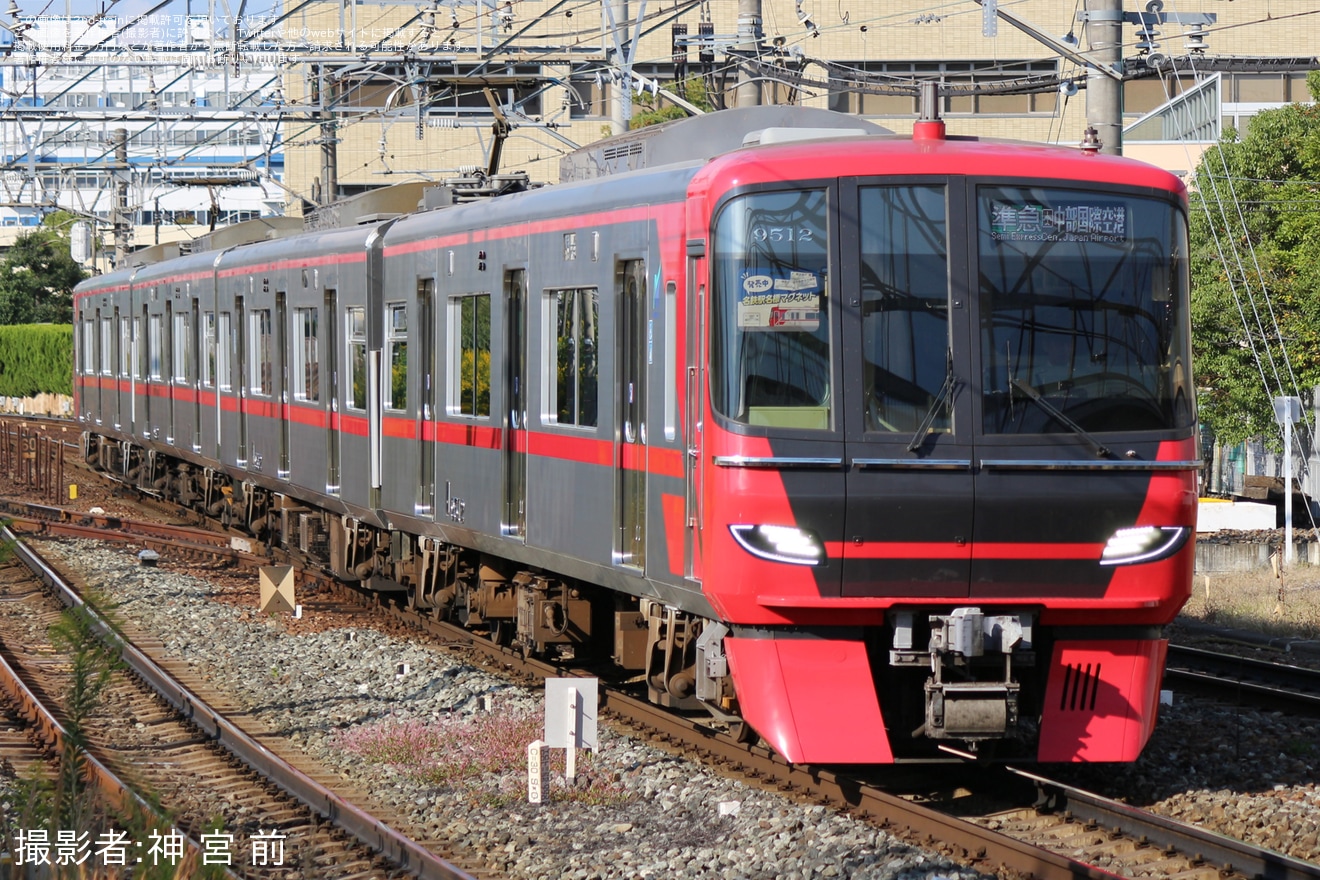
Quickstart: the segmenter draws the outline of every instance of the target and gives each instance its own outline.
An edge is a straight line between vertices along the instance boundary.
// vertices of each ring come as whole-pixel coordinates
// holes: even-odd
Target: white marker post
[[[574,689],[569,689],[567,696],[567,728],[566,767],[565,774],[567,786],[571,787],[575,784],[576,776],[576,755],[578,739],[578,724],[577,720],[578,710],[578,692]]]
[[[566,749],[566,782],[572,786],[576,778],[576,750],[580,748],[598,749],[597,728],[598,681],[594,678],[554,678],[546,680],[545,743],[547,747]]]
[[[546,745],[540,740],[536,740],[528,746],[528,802],[534,804],[542,803],[544,793],[549,789],[549,765],[544,759]]]
[[[1301,401],[1299,397],[1291,396],[1274,397],[1273,402],[1276,418],[1282,425],[1284,430],[1284,488],[1285,536],[1284,563],[1290,566],[1295,560],[1295,548],[1293,542],[1292,497],[1293,476],[1292,467],[1292,425],[1301,418]]]

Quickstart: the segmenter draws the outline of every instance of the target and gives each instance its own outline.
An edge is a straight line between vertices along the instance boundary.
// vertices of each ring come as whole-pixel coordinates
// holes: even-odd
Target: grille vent
[[[1065,670],[1065,678],[1061,696],[1060,711],[1093,711],[1095,707],[1100,679],[1101,665],[1088,663],[1084,666],[1069,664]]]

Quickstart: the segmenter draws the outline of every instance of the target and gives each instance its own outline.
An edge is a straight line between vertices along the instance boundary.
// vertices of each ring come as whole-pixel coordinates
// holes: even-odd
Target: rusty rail
[[[31,490],[44,500],[57,504],[64,491],[64,441],[57,438],[51,438],[20,423],[0,418],[0,470],[11,480]]]
[[[123,641],[121,656],[126,665],[172,706],[225,749],[290,795],[389,860],[425,880],[475,880],[472,876],[446,861],[348,801],[289,764],[235,725],[133,645]],[[100,632],[110,632],[110,627],[58,573],[7,529],[0,530],[0,539],[13,542],[19,559],[68,606],[85,606]]]

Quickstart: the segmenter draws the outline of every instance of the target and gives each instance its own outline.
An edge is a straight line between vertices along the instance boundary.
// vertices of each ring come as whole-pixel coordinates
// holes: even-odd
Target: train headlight
[[[825,550],[819,538],[813,531],[794,527],[773,525],[736,524],[730,526],[730,531],[737,542],[752,555],[772,561],[803,565],[818,565],[825,561]]]
[[[1167,557],[1181,548],[1190,532],[1186,527],[1170,527],[1143,526],[1120,529],[1109,539],[1102,553],[1100,565],[1120,565],[1152,561]]]

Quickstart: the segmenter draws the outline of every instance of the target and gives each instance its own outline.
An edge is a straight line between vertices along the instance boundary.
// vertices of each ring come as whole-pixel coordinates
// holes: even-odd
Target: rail
[[[127,642],[122,642],[122,660],[182,715],[187,718],[247,765],[273,782],[292,797],[312,809],[365,845],[371,847],[396,864],[426,880],[474,880],[473,877],[342,798],[283,760],[229,721],[145,654]],[[17,557],[68,606],[85,608],[95,629],[103,635],[113,632],[111,625],[83,600],[76,590],[6,527],[0,533],[5,541],[12,542]]]

